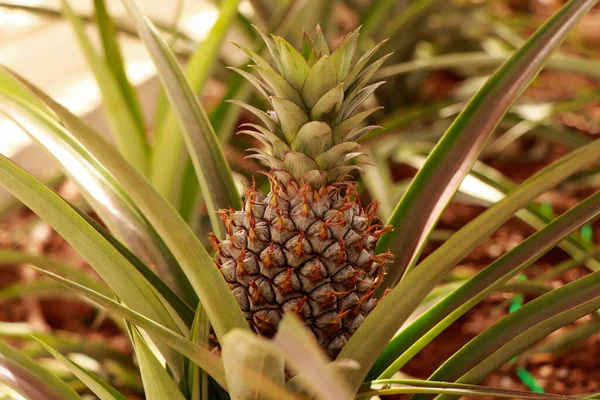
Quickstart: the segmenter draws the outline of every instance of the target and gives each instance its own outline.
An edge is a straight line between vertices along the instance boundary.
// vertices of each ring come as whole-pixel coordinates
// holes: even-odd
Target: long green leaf
[[[381,389],[364,389],[359,393],[359,397],[384,396],[388,395],[401,394],[423,393],[430,394],[452,394],[464,396],[486,396],[498,398],[521,399],[552,400],[569,400],[580,399],[580,397],[541,393],[537,393],[515,390],[454,383],[403,379],[384,379],[370,382],[368,384],[385,387]],[[389,385],[399,385],[396,387],[386,388]]]
[[[285,366],[284,357],[280,350],[272,343],[246,330],[235,330],[226,335],[223,345],[222,357],[227,377],[229,393],[233,399],[242,400],[258,400],[267,398],[265,391],[269,390],[263,384],[263,379],[256,379],[255,373],[261,375],[266,380],[271,380],[280,385],[285,384]],[[246,374],[251,370],[253,374]]]
[[[151,319],[135,311],[130,308],[96,292],[67,279],[63,278],[58,275],[42,270],[37,270],[41,273],[59,282],[64,286],[112,312],[121,316],[128,321],[156,337],[160,337],[163,342],[194,362],[200,367],[206,371],[222,386],[226,387],[225,373],[220,358],[208,350],[190,341],[186,338]]]
[[[16,197],[37,214],[63,237],[75,249],[79,252],[98,273],[124,303],[168,327],[177,331],[181,329],[145,280],[126,259],[58,195],[39,181],[4,157],[0,155],[0,185]],[[164,355],[169,356],[171,363],[176,363],[178,356],[173,353]]]
[[[530,302],[507,316],[480,334],[457,352],[440,367],[429,379],[435,380],[455,380],[459,383],[476,383],[525,349],[559,328],[597,310],[600,306],[600,272],[596,272],[557,289]]]
[[[80,215],[137,269],[159,294],[177,313],[185,322],[186,326],[190,326],[194,317],[194,312],[192,306],[186,303],[147,266],[134,254],[115,238],[103,227],[92,218],[80,210],[76,209]],[[194,306],[197,306],[197,297]],[[93,289],[93,287],[87,286]]]
[[[144,339],[135,327],[131,326],[130,330],[140,369],[144,387],[145,397],[148,400],[162,400],[166,399],[181,400],[185,400],[185,398],[178,388],[176,384],[167,371],[156,357]]]
[[[107,383],[78,364],[70,360],[48,345],[42,339],[38,339],[38,341],[43,347],[72,373],[79,379],[95,394],[102,400],[126,400],[126,397],[113,388]]]
[[[107,64],[100,58],[86,34],[83,23],[72,9],[67,0],[61,0],[64,13],[73,28],[76,38],[86,58],[87,62],[95,77],[103,99],[103,104],[106,109],[109,121],[118,146],[120,150],[135,168],[143,174],[147,173],[148,163],[148,151],[144,128],[140,126],[139,119],[135,117],[120,89],[118,82],[112,74]]]
[[[389,246],[396,257],[395,263],[384,280],[381,290],[388,286],[392,286],[408,271],[414,266],[430,233],[434,227],[443,211],[477,158],[488,138],[512,104],[538,73],[553,51],[562,41],[577,22],[595,4],[597,0],[571,0],[551,18],[505,63],[492,75],[453,122],[417,174],[388,221],[397,230],[382,237],[377,246],[377,251],[386,250]]]
[[[24,342],[20,348],[22,353],[32,358],[39,358],[47,355],[47,351],[33,337],[41,340],[55,349],[63,353],[77,353],[84,354],[101,362],[109,361],[113,361],[129,367],[133,367],[131,357],[113,348],[107,343],[103,341],[89,338],[79,334],[64,331],[44,332],[38,329],[34,328],[31,324],[22,322],[0,322],[0,337],[4,338],[17,339]]]
[[[112,19],[107,10],[105,0],[94,0],[95,15],[97,24],[102,42],[106,64],[107,64],[119,86],[121,92],[128,105],[133,118],[135,118],[137,124],[143,130],[144,126],[144,122],[137,96],[126,74],[124,61],[119,46],[117,38],[117,33]]]
[[[203,400],[210,400],[209,395],[210,383],[206,371],[202,370],[195,364],[189,362],[189,360],[185,360],[184,369],[186,379],[184,382],[188,398]],[[197,308],[193,323],[190,329],[190,341],[203,347],[209,347],[210,327],[210,323],[205,312],[200,304]]]
[[[225,388],[227,387],[223,365],[220,358],[208,350],[198,345],[158,323],[113,300],[76,283],[52,273],[41,270],[37,271],[57,281],[77,293],[114,313],[118,314],[131,323],[153,335],[160,338],[166,345],[170,346],[195,363],[204,370],[220,385]],[[273,400],[299,400],[289,393],[281,386],[251,369],[245,369],[244,373],[256,380],[260,380],[265,388],[264,397]]]
[[[241,210],[241,200],[228,165],[216,135],[204,110],[181,70],[173,53],[151,23],[138,9],[132,0],[122,0],[134,22],[143,41],[155,64],[167,95],[177,116],[184,138],[198,177],[202,194],[208,210],[214,232],[220,237],[224,237],[223,226],[217,211],[231,207]]]
[[[179,181],[177,172],[180,168],[183,154],[184,140],[181,132],[176,109],[166,109],[163,121],[156,121],[156,138],[151,157],[151,181],[160,193],[168,199],[175,199],[176,190],[180,190],[178,185]],[[189,60],[185,68],[185,76],[194,95],[201,93],[210,76],[225,36],[236,15],[239,0],[226,0],[221,3],[218,19],[205,40],[200,44]],[[209,148],[219,141],[215,140],[207,143]],[[234,204],[225,204],[225,206],[237,206]],[[213,132],[212,127],[205,127]],[[203,153],[202,157],[207,157]],[[222,207],[222,204],[216,204]]]
[[[438,335],[452,323],[492,292],[507,282],[532,263],[573,231],[597,217],[600,213],[600,191],[559,217],[512,249],[475,276],[448,295],[404,329],[393,339],[379,358],[371,371],[369,376],[379,376],[379,378],[389,378],[429,342]],[[399,356],[394,362],[389,362]]]
[[[509,191],[513,189],[516,185],[498,171],[480,162],[476,162],[471,170],[459,188],[459,192],[475,198],[483,202],[486,206],[490,206],[500,198],[504,197]],[[516,213],[516,217],[527,224],[536,229],[540,229],[552,220],[540,212],[538,205],[530,204],[524,209]],[[573,257],[580,258],[589,251],[590,245],[584,242],[579,235],[574,234],[570,236],[558,245],[566,252]],[[401,151],[401,156],[395,159],[406,163],[416,168],[420,168],[424,161],[424,157],[414,154],[406,154],[409,152]],[[585,262],[586,266],[593,271],[600,269],[600,264],[594,258],[588,258]]]
[[[172,254],[123,187],[97,160],[86,147],[77,142],[65,128],[56,121],[55,114],[72,131],[86,131],[90,135],[97,135],[85,123],[31,84],[13,72],[0,67],[0,110],[5,110],[11,119],[20,126],[35,140],[49,151],[72,179],[76,182],[84,196],[109,229],[148,265],[152,265],[163,280],[193,305],[197,302],[187,279]],[[1,90],[8,90],[5,95]]]
[[[0,265],[31,264],[44,269],[57,273],[75,281],[107,296],[111,296],[112,292],[106,284],[80,270],[48,257],[28,254],[20,250],[0,249]]]
[[[10,346],[4,342],[0,340],[0,381],[31,400],[81,400],[81,397],[60,379],[30,358]]]
[[[349,340],[339,357],[355,359],[361,363],[361,370],[348,372],[349,378],[355,384],[359,384],[366,372],[362,368],[369,369],[377,356],[381,353],[388,342],[431,290],[440,282],[442,278],[472,250],[519,210],[538,196],[559,183],[574,173],[586,167],[600,158],[600,141],[596,140],[558,160],[527,180],[452,236],[413,270],[394,288],[387,295],[371,313]]]
[[[414,60],[403,63],[388,66],[381,69],[374,75],[374,79],[384,79],[397,75],[411,72],[441,70],[445,69],[467,67],[471,68],[475,67],[492,68],[498,67],[511,58],[512,54],[500,55],[493,55],[483,52],[466,52],[464,53],[454,53],[436,56],[431,58]],[[581,58],[581,57],[558,54],[550,58],[546,64],[546,68],[581,74],[588,77],[596,79],[600,78],[600,72],[598,68],[598,61]]]
[[[236,301],[210,256],[185,222],[171,205],[154,190],[144,177],[137,173],[116,150],[86,125],[52,101],[47,103],[66,123],[74,140],[63,144],[67,147],[82,146],[88,150],[94,157],[114,178],[123,188],[156,231],[167,247],[173,254],[202,303],[206,311],[218,337],[222,337],[227,331],[237,327],[248,329],[248,325]],[[38,118],[37,114],[33,113],[29,117]]]
[[[310,393],[314,393],[317,399],[326,400],[334,398],[341,400],[353,398],[351,390],[348,386],[332,369],[328,368],[326,355],[313,337],[309,336],[305,326],[292,314],[288,314],[283,318],[273,342],[283,352],[290,367],[298,376],[304,387],[308,388]]]

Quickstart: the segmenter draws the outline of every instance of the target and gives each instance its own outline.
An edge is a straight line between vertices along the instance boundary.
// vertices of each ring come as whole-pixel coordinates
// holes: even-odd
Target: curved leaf
[[[293,313],[284,316],[273,342],[283,353],[290,367],[297,375],[300,384],[309,389],[309,392],[314,393],[316,398],[324,400],[335,398],[341,400],[353,398],[351,390],[332,369],[328,368],[328,358],[313,337],[308,334],[306,328]]]
[[[45,221],[85,258],[124,303],[168,327],[177,331],[184,327],[179,327],[170,314],[145,280],[125,258],[59,196],[36,179],[4,157],[0,155],[0,185],[16,197]],[[172,352],[170,361],[175,369],[178,356]]]
[[[181,400],[185,400],[185,398],[167,371],[156,357],[142,336],[141,336],[136,327],[130,325],[130,330],[140,369],[146,400],[162,400],[166,399]]]
[[[255,374],[246,375],[246,371],[252,371],[280,385],[285,384],[285,372],[284,357],[280,350],[272,343],[246,330],[235,330],[227,334],[223,342],[222,357],[226,372],[229,393],[234,400],[259,400],[267,398],[264,392],[269,389],[264,387],[262,379],[257,379]]]
[[[120,253],[140,272],[158,293],[177,313],[183,320],[187,326],[191,326],[194,316],[194,312],[192,307],[185,302],[148,267],[134,254],[122,244],[103,227],[92,218],[80,210],[75,208],[78,213]],[[198,307],[196,300],[195,306]],[[91,288],[95,290],[93,287],[87,286]]]
[[[148,19],[142,15],[132,0],[122,0],[155,64],[167,95],[177,116],[191,158],[198,177],[203,198],[207,207],[213,230],[220,237],[224,237],[224,226],[218,215],[217,210],[230,208],[241,209],[241,200],[228,165],[216,135],[206,113],[186,79],[171,50]]]
[[[162,342],[169,346],[194,362],[208,373],[222,386],[226,387],[225,376],[222,363],[219,357],[207,350],[161,324],[137,312],[130,308],[96,292],[67,279],[63,278],[58,275],[42,270],[37,270],[41,273],[60,283],[64,286],[112,312],[121,316],[131,323],[153,335],[160,338]]]
[[[80,396],[64,382],[46,369],[31,359],[2,341],[0,341],[0,381],[31,400],[81,400]]]
[[[480,162],[476,162],[471,170],[459,188],[459,192],[470,196],[484,202],[486,206],[490,206],[511,191],[516,185],[498,171]],[[540,229],[553,219],[541,213],[538,206],[534,204],[530,204],[525,208],[517,212],[515,216],[527,224],[536,229]],[[574,258],[582,258],[590,249],[590,245],[584,242],[578,234],[571,235],[564,241],[558,244],[562,249]],[[407,154],[402,150],[402,156],[396,159],[414,167],[419,168],[424,161],[424,157],[419,155]],[[600,269],[600,263],[591,257],[585,260],[586,266],[593,271]]]
[[[161,278],[181,294],[190,304],[195,305],[197,298],[193,295],[191,287],[172,254],[123,187],[98,161],[84,146],[77,142],[65,128],[57,122],[49,107],[68,128],[74,131],[84,131],[89,135],[98,135],[93,130],[63,107],[15,73],[0,66],[0,86],[9,92],[4,94],[0,89],[0,109],[5,110],[11,119],[20,126],[35,140],[50,152],[67,173],[78,185],[84,196],[112,232],[120,238],[149,265],[153,266]]]
[[[103,99],[103,104],[107,112],[108,119],[119,149],[137,170],[145,174],[148,167],[148,152],[145,132],[139,116],[135,117],[135,111],[131,109],[119,86],[119,83],[104,60],[100,58],[86,34],[82,21],[72,9],[67,0],[61,0],[65,17],[70,23],[75,33],[76,38],[95,77]]]
[[[402,228],[382,237],[377,244],[377,251],[385,251],[389,247],[396,256],[395,264],[389,271],[380,287],[381,291],[396,284],[403,274],[414,266],[431,231],[434,227],[443,211],[477,158],[489,136],[516,99],[539,72],[553,51],[562,41],[577,22],[597,2],[593,0],[571,0],[551,18],[505,63],[491,76],[454,121],[429,156],[424,166],[418,172],[388,221],[393,226]]]
[[[375,359],[383,350],[387,343],[427,295],[444,276],[472,250],[519,210],[538,196],[581,169],[600,159],[600,140],[597,140],[567,155],[542,170],[521,184],[499,201],[450,237],[444,244],[426,258],[393,289],[387,295],[371,313],[349,340],[339,356],[357,360],[366,368],[370,368]],[[351,371],[347,374],[357,385],[366,371]]]
[[[389,385],[399,385],[400,387],[385,388],[379,389],[365,389],[359,392],[359,397],[380,396],[399,394],[423,393],[432,394],[451,394],[465,396],[488,396],[496,398],[523,399],[552,400],[569,400],[580,399],[580,397],[541,393],[536,393],[524,391],[490,387],[462,384],[444,382],[401,379],[383,379],[368,383],[372,385],[380,385],[386,387]]]
[[[374,376],[379,373],[379,378],[389,378],[428,343],[460,317],[484,298],[507,282],[525,268],[530,265],[570,233],[600,215],[600,191],[565,213],[512,249],[475,276],[445,297],[404,329],[393,339],[379,358],[369,375]],[[395,357],[399,357],[394,362],[389,364]]]
[[[178,117],[176,108],[181,107],[174,103],[169,109],[167,99],[159,98],[158,104],[163,106],[163,111],[158,110],[155,121],[156,131],[156,138],[151,157],[151,180],[155,188],[168,199],[174,199],[179,189],[179,181],[177,172],[181,165],[181,159],[184,154],[184,138]],[[185,70],[185,76],[192,91],[192,96],[202,93],[203,88],[210,77],[213,66],[218,57],[219,51],[226,35],[237,14],[238,0],[227,0],[221,2],[217,20],[206,38],[199,44],[187,63]],[[208,152],[219,140],[207,140]],[[206,127],[210,135],[214,135],[213,127],[209,123]],[[235,202],[231,204],[217,204],[218,207],[225,208],[229,206],[237,206]],[[201,157],[208,157],[208,154],[201,153]],[[228,181],[223,181],[223,184],[228,184]],[[168,91],[167,86],[164,91]]]
[[[561,287],[526,304],[501,320],[477,336],[446,361],[429,379],[436,380],[455,380],[459,383],[476,383],[525,349],[559,328],[597,310],[600,306],[600,272],[596,272]]]
[[[95,394],[102,400],[126,400],[126,397],[113,388],[107,383],[95,375],[91,373],[76,363],[70,360],[48,345],[42,340],[36,338],[43,347],[72,373],[79,379]]]
[[[203,305],[218,337],[222,337],[228,330],[238,327],[248,329],[248,325],[236,301],[210,256],[189,227],[172,206],[154,190],[148,182],[132,168],[116,150],[91,129],[54,102],[47,101],[48,105],[66,121],[72,140],[61,145],[66,149],[83,147],[89,150],[95,160],[120,184],[143,215],[154,228],[167,248],[171,251]],[[32,110],[27,116],[33,118],[37,125],[45,120]]]

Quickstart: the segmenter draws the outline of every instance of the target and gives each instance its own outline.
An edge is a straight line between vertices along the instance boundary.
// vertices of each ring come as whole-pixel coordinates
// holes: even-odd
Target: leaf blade
[[[0,379],[4,383],[18,392],[33,400],[81,400],[81,397],[70,388],[67,384],[29,357],[8,345],[4,341],[0,341]]]
[[[356,385],[362,380],[362,374],[367,374],[362,368],[369,368],[377,355],[381,354],[385,345],[418,306],[420,302],[453,267],[467,254],[520,209],[541,194],[588,165],[600,159],[600,141],[597,140],[577,150],[548,166],[517,187],[505,197],[462,228],[422,262],[383,298],[349,340],[339,356],[358,360],[361,364],[361,370],[346,373]]]
[[[171,50],[152,24],[139,10],[132,0],[122,0],[156,66],[168,98],[173,105],[189,153],[198,177],[203,198],[206,204],[213,229],[219,237],[224,237],[223,226],[216,211],[232,207],[241,210],[241,201],[229,167],[217,137],[207,115],[186,79]],[[165,168],[164,164],[159,167]]]
[[[392,286],[409,270],[414,266],[429,234],[437,222],[443,210],[480,153],[488,137],[512,104],[529,83],[539,72],[554,50],[562,41],[573,26],[597,2],[593,0],[586,1],[570,1],[538,30],[518,51],[491,76],[454,121],[430,155],[422,169],[418,172],[407,191],[396,207],[388,223],[398,227],[402,223],[403,228],[381,238],[377,246],[378,251],[386,250],[389,246],[397,258],[393,268],[384,279],[384,284],[379,287],[383,290],[387,285]]]
[[[70,360],[51,347],[42,340],[34,336],[37,341],[53,356],[79,379],[95,394],[102,400],[126,400],[126,397],[113,388],[107,383],[95,375],[91,373],[76,363]]]
[[[86,35],[82,21],[73,10],[67,0],[61,0],[64,14],[74,30],[75,35],[88,64],[94,75],[104,101],[110,124],[119,148],[131,163],[142,173],[146,174],[148,161],[147,144],[143,127],[139,125],[121,92],[118,84],[105,62],[100,58]]]

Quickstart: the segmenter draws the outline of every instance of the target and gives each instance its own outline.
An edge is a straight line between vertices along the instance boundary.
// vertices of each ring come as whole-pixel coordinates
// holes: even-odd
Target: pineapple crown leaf
[[[361,111],[361,107],[365,102],[383,82],[368,84],[375,73],[388,58],[389,54],[383,56],[371,63],[372,58],[385,42],[379,43],[360,57],[356,55],[360,27],[342,37],[336,49],[331,51],[319,25],[310,34],[304,30],[301,50],[296,49],[282,37],[265,34],[255,27],[271,56],[272,64],[250,49],[238,44],[233,44],[247,54],[254,64],[249,66],[255,73],[236,68],[230,68],[249,81],[270,104],[273,111],[263,111],[243,103],[235,102],[254,114],[264,124],[265,128],[249,127],[257,131],[250,133],[247,129],[242,131],[258,139],[266,147],[251,156],[260,160],[273,169],[284,169],[295,179],[307,181],[317,186],[343,179],[355,168],[338,169],[348,164],[355,156],[354,151],[340,152],[336,149],[356,147],[355,142],[366,134],[380,127],[364,124],[365,119],[381,107],[376,107]]]

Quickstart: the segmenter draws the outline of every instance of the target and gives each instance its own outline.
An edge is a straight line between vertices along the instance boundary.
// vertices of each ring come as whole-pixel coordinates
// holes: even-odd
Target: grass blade
[[[155,64],[167,95],[174,109],[183,132],[184,138],[198,177],[202,194],[208,210],[214,232],[220,237],[224,237],[224,227],[217,213],[218,210],[230,207],[241,210],[241,200],[228,165],[218,140],[207,115],[184,76],[173,53],[154,27],[131,0],[122,0],[134,22],[143,41]],[[180,155],[170,154],[178,159]]]
[[[462,348],[443,364],[429,379],[436,380],[455,380],[459,383],[474,383],[479,381],[519,353],[554,331],[563,326],[597,310],[600,306],[600,273],[596,272],[552,291],[530,302],[507,316],[479,335]]]
[[[61,0],[63,7],[64,14],[73,28],[76,38],[95,77],[103,99],[103,103],[106,109],[111,128],[116,140],[119,149],[136,169],[143,174],[147,173],[148,161],[148,151],[144,128],[139,123],[139,118],[135,117],[120,89],[119,84],[108,66],[97,53],[85,32],[84,26],[81,20],[72,9],[67,0]]]
[[[122,94],[130,109],[132,116],[136,121],[142,131],[144,127],[143,117],[136,93],[130,83],[125,71],[125,64],[119,46],[117,39],[117,33],[112,19],[107,10],[105,0],[94,0],[95,15],[97,24],[102,42],[106,62],[114,77],[118,84]]]
[[[107,383],[95,375],[91,373],[76,363],[70,360],[48,345],[43,340],[36,338],[41,345],[53,356],[72,373],[88,387],[94,394],[98,396],[100,400],[126,400],[126,397],[121,394]]]
[[[44,97],[45,103],[57,113],[65,123],[73,140],[64,143],[65,148],[83,146],[93,157],[123,188],[160,237],[167,248],[171,251],[199,298],[208,315],[217,337],[223,337],[225,333],[234,328],[249,328],[247,323],[236,301],[210,256],[190,228],[171,205],[155,191],[142,175],[136,172],[118,152],[95,132],[63,108]]]
[[[455,68],[460,68],[465,66],[487,68],[495,68],[500,66],[514,55],[508,52],[506,55],[491,55],[485,52],[465,52],[463,53],[453,53],[441,55],[425,59],[419,59],[397,64],[390,65],[382,68],[374,75],[374,79],[383,79],[398,75],[412,72],[441,70]],[[595,79],[600,79],[600,72],[598,68],[598,61],[586,59],[580,57],[569,55],[558,54],[551,57],[546,64],[546,68],[567,72],[577,73]]]
[[[86,147],[77,142],[67,130],[55,118],[46,107],[38,108],[16,97],[11,93],[3,93],[0,88],[0,109],[4,110],[8,116],[28,134],[51,153],[69,176],[77,183],[83,195],[104,222],[118,237],[123,239],[134,252],[143,257],[145,263],[153,266],[164,281],[180,293],[191,304],[195,304],[196,297],[188,294],[192,291],[188,281],[172,254],[118,180],[99,163]],[[32,86],[27,86],[61,119],[68,129],[88,132],[91,135],[98,135],[84,123],[63,107]],[[4,75],[7,79],[12,77],[12,73],[6,70],[0,69],[0,78]]]
[[[146,400],[162,400],[166,399],[181,400],[185,400],[185,398],[179,390],[175,382],[161,363],[156,357],[144,339],[140,334],[136,327],[130,325],[130,331],[140,368],[145,395]]]
[[[31,400],[81,400],[80,396],[64,382],[46,369],[33,360],[4,342],[0,340],[0,381]]]
[[[600,213],[600,191],[571,209],[531,236],[512,249],[464,284],[445,297],[398,334],[386,348],[370,372],[370,377],[379,375],[380,379],[389,378],[429,342],[456,320],[488,295],[503,285],[557,244],[573,231],[597,217]],[[395,357],[399,357],[394,362],[390,364]]]
[[[31,255],[19,250],[0,249],[0,265],[30,264],[53,272],[64,276],[103,294],[109,296],[113,293],[106,284],[84,272],[80,270],[48,257]]]
[[[588,145],[576,150],[545,168],[517,187],[505,197],[484,212],[453,235],[440,247],[430,255],[393,288],[372,312],[349,340],[339,357],[354,359],[360,362],[361,370],[348,372],[349,378],[357,386],[367,372],[361,368],[370,368],[376,357],[381,353],[388,342],[426,296],[460,260],[518,211],[538,196],[570,176],[600,159],[600,141],[596,140]]]
[[[222,386],[226,387],[225,376],[222,363],[219,357],[202,347],[193,343],[186,338],[161,324],[135,311],[128,307],[83,286],[52,273],[41,270],[37,270],[41,273],[60,283],[69,289],[114,313],[119,315],[131,323],[153,335],[156,337],[160,337],[163,342],[194,362],[208,373]]]
[[[488,396],[496,398],[523,399],[550,400],[568,400],[581,399],[578,397],[541,393],[536,393],[524,391],[464,384],[451,383],[445,382],[402,379],[384,379],[370,382],[371,385],[398,385],[401,387],[394,387],[387,389],[364,389],[359,393],[359,397],[380,396],[399,394],[413,394],[417,393],[436,394],[451,394],[463,396]]]
[[[59,196],[25,171],[11,162],[6,158],[0,155],[0,185],[16,197],[37,214],[56,231],[76,250],[81,254],[124,303],[138,310],[142,313],[176,331],[180,330],[175,321],[145,280],[125,258]],[[172,353],[171,361],[176,372],[177,355]]]
[[[434,227],[443,211],[477,158],[488,138],[515,100],[539,72],[553,51],[562,41],[577,22],[598,1],[594,0],[577,1],[571,0],[551,18],[505,63],[491,76],[458,116],[430,154],[425,164],[417,174],[388,221],[392,226],[403,228],[382,237],[377,246],[378,251],[384,251],[389,247],[396,256],[396,260],[380,288],[392,287],[408,271],[414,266],[430,233]]]
[[[176,110],[169,109],[166,100],[157,104],[163,103],[167,107],[162,121],[156,121],[156,138],[151,157],[151,181],[160,193],[168,199],[175,199],[180,189],[178,185],[177,172],[180,166],[184,147],[184,138],[180,127]],[[225,36],[236,15],[239,0],[226,0],[221,3],[218,18],[207,37],[197,48],[189,60],[185,68],[185,76],[194,95],[202,92],[205,85],[209,78]],[[212,128],[207,127],[210,132],[214,132]],[[174,108],[179,106],[173,104]],[[226,206],[233,206],[233,203]]]
[[[270,380],[282,386],[285,382],[285,368],[283,354],[274,344],[248,331],[234,330],[227,335],[224,340],[222,356],[227,376],[229,393],[233,399],[245,400],[264,399],[267,388],[263,385],[263,379],[256,379],[257,374],[266,380]],[[246,371],[252,371],[252,374],[247,374]]]

